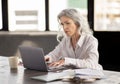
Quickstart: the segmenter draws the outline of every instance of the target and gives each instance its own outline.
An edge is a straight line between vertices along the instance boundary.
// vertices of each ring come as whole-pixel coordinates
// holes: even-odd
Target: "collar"
[[[77,44],[80,48],[83,44],[85,37],[85,33],[82,33],[77,43]],[[70,43],[68,43],[69,47],[72,47],[70,41],[71,43],[70,38],[71,37],[68,37],[68,41],[66,41]]]
[[[85,33],[82,33],[77,43],[80,47],[82,46],[85,38]]]

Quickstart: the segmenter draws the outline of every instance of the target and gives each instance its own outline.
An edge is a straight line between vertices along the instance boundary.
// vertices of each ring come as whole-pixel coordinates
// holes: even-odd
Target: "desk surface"
[[[0,84],[45,84],[47,83],[43,82],[36,80],[30,79],[30,77],[35,76],[41,75],[46,73],[44,72],[43,72],[32,70],[25,69],[23,66],[19,66],[18,69],[13,69],[11,70],[9,66],[7,57],[1,57],[0,55]],[[105,79],[98,80],[92,83],[83,83],[86,84],[120,84],[120,72],[112,71],[104,70],[104,73],[106,77]],[[69,82],[57,81],[53,81],[55,82],[50,82],[46,84],[76,84],[73,82]]]

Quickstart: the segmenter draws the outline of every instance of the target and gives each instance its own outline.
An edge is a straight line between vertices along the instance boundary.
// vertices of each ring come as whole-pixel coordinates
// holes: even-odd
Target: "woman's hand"
[[[45,57],[45,61],[49,61],[50,59],[50,57],[46,56]]]
[[[45,56],[44,58],[45,58],[46,63],[50,63],[51,59],[49,56]]]
[[[63,65],[64,65],[65,60],[63,59],[56,62],[53,62],[48,65],[51,67],[59,67]]]

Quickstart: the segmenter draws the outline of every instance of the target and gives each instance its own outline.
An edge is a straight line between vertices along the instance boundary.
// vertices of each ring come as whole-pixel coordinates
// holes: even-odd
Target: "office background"
[[[3,0],[1,0],[1,4],[2,10],[1,9],[2,15],[2,27],[0,31],[0,55],[9,56],[19,55],[18,54],[18,46],[21,45],[36,46],[45,48],[44,49],[46,54],[54,48],[58,43],[56,39],[57,32],[53,31],[50,31],[50,27],[52,23],[50,23],[50,15],[48,14],[52,13],[50,11],[50,1],[48,0],[44,0],[45,7],[44,8],[45,16],[45,20],[42,21],[45,21],[44,26],[45,29],[41,31],[20,31],[10,31],[9,29],[10,25],[9,18],[10,17],[9,14],[8,10],[10,9],[8,3],[9,5],[8,0]],[[96,27],[96,22],[98,22],[99,18],[97,20],[95,16],[96,12],[100,10],[99,7],[96,7],[97,2],[95,1],[101,1],[99,0],[75,0],[79,2],[78,4],[77,2],[78,8],[79,6],[87,9],[87,16],[90,26],[93,30],[94,32],[94,36],[98,39],[99,43],[99,49],[100,59],[99,61],[102,65],[104,69],[120,71],[120,65],[119,60],[120,52],[119,54],[120,42],[120,28],[118,24],[117,25],[115,24],[114,28],[113,28],[106,30],[102,24],[98,24],[100,25]],[[107,1],[111,2],[112,1],[117,2],[119,5],[120,3],[119,0],[105,0],[99,3],[101,3]],[[113,18],[116,18],[116,16],[119,20],[120,22],[120,12],[117,13],[119,14],[114,15],[115,17]],[[69,4],[69,6],[76,6],[75,4],[76,3],[71,0],[67,0],[75,5]],[[87,5],[80,6],[82,2],[80,3],[79,1],[85,1],[87,2],[83,2],[87,4]],[[111,10],[109,9],[107,9],[103,12]],[[36,15],[38,14],[34,13],[36,12],[30,14]],[[119,6],[117,9],[120,10],[120,4]],[[104,20],[106,21],[106,19],[104,19],[103,18],[104,25],[105,24]],[[110,17],[112,15],[107,15],[107,17]],[[109,28],[112,26],[105,26]],[[103,30],[97,29],[99,27]],[[104,6],[100,6],[101,8]],[[101,15],[97,15],[100,16],[101,19]],[[13,1],[11,0],[9,0],[9,1]],[[106,4],[105,2],[104,5]],[[50,0],[52,1],[54,0]]]

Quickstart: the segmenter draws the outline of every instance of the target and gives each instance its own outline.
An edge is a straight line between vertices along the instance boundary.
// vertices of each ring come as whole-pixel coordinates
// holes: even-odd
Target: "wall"
[[[119,58],[120,54],[120,48],[119,50],[120,46],[120,32],[106,32],[102,31],[104,32],[94,32],[94,35],[97,39],[98,37],[99,45],[99,49],[100,59],[100,63],[103,65],[104,69],[113,70],[120,71],[120,56]]]
[[[3,56],[14,56],[19,55],[19,53],[18,46],[23,45],[38,47],[42,47],[44,49],[44,53],[46,54],[48,53],[55,48],[55,47],[58,43],[56,39],[56,34],[54,33],[52,34],[40,32],[28,33],[20,32],[22,33],[18,32],[20,33],[11,33],[1,32],[0,35],[0,55]]]
[[[52,33],[39,32],[31,33],[23,33],[25,32],[19,33],[12,33],[0,32],[0,55],[8,56],[19,55],[18,46],[21,45],[26,45],[31,46],[42,47],[44,50],[45,54],[49,53],[52,49],[53,50],[58,43],[56,39],[56,33],[52,32]],[[120,52],[119,47],[120,49],[120,33],[118,32],[94,32],[94,36],[98,39],[99,43],[98,49],[99,47],[99,53],[100,57],[99,62],[103,67],[103,68],[107,70],[111,70],[120,71],[120,64],[119,60]]]

